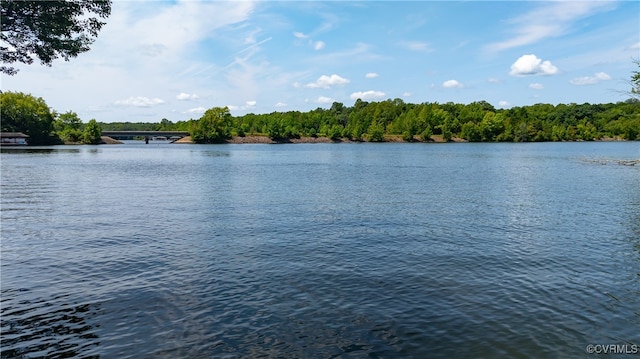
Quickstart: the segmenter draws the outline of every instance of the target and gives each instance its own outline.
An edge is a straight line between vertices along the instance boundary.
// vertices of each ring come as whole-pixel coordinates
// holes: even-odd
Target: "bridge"
[[[168,139],[172,137],[181,137],[189,136],[189,132],[185,131],[102,131],[102,136],[107,136],[119,140],[134,139],[134,137],[143,137],[148,140],[149,138],[158,137],[164,137]]]

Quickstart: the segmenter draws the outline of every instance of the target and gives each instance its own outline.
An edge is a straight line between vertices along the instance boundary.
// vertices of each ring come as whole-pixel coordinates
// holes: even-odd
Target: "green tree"
[[[368,132],[367,135],[367,140],[371,142],[382,142],[384,139],[384,128],[382,124],[378,122],[375,122],[369,126]]]
[[[165,118],[164,117],[158,125],[156,125],[156,130],[159,131],[169,131],[173,130],[174,124],[169,120]]]
[[[594,125],[586,120],[582,120],[577,126],[578,136],[581,140],[587,141],[591,141],[594,140],[597,136],[597,130]]]
[[[482,134],[481,130],[478,125],[474,124],[473,122],[469,121],[462,125],[461,133],[461,137],[471,142],[478,142],[482,140]]]
[[[101,128],[95,119],[91,119],[87,124],[84,129],[83,134],[83,142],[86,144],[99,144],[101,141],[101,132],[102,132]]]
[[[276,141],[284,139],[285,135],[286,129],[281,118],[277,117],[273,113],[273,118],[268,122],[266,130],[268,137],[272,140]]]
[[[431,140],[432,133],[433,135],[431,127],[428,124],[421,133],[420,136],[421,140],[426,142]]]
[[[228,107],[221,108],[219,107],[215,107],[206,111],[202,117],[197,121],[194,124],[191,131],[191,135],[194,142],[199,143],[219,143],[231,137],[232,119]]]
[[[414,110],[410,109],[405,113],[404,120],[402,124],[403,131],[402,132],[403,140],[407,142],[414,142],[414,137],[418,131],[418,119],[416,114]]]
[[[107,18],[111,11],[111,0],[37,1],[2,0],[0,4],[1,22],[0,48],[1,52],[0,58],[4,64],[12,64],[16,62],[31,64],[37,57],[43,65],[50,66],[53,60],[60,57],[67,61],[71,58],[89,50],[89,45],[93,43],[104,23],[98,18]],[[0,72],[11,75],[17,73],[16,69],[10,66],[1,66]]]
[[[56,133],[62,141],[67,142],[80,142],[83,140],[82,121],[75,112],[69,111],[65,113],[58,116],[54,122],[54,128]]]
[[[53,124],[54,118],[50,109],[42,98],[37,98],[31,95],[17,92],[5,92],[0,94],[0,105],[1,123],[0,127],[2,131],[13,132],[22,132],[30,136],[27,142],[31,145],[43,145],[50,144],[54,142],[50,135],[53,129]]]
[[[338,126],[337,124],[330,127],[329,132],[327,135],[331,140],[336,141],[340,139],[342,134],[343,129],[339,124]]]
[[[495,140],[496,136],[501,133],[504,129],[503,122],[503,114],[497,114],[492,111],[489,111],[485,113],[482,121],[480,122],[479,126],[482,136],[482,141],[490,142]]]

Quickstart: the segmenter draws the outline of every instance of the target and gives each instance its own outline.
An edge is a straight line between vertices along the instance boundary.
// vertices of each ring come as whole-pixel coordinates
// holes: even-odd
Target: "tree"
[[[474,124],[473,122],[469,121],[462,125],[461,133],[461,137],[469,141],[470,142],[478,142],[482,140],[482,134],[481,130],[478,125]]]
[[[382,124],[378,122],[374,122],[368,129],[367,140],[371,142],[380,142],[384,141],[384,128]]]
[[[69,111],[65,113],[60,115],[54,122],[54,128],[57,134],[63,142],[79,142],[83,140],[82,121],[75,112]]]
[[[58,0],[36,1],[2,0],[0,4],[1,25],[0,46],[1,53],[0,58],[4,64],[12,64],[16,62],[31,64],[37,57],[43,65],[51,66],[52,61],[60,57],[67,61],[71,58],[89,50],[89,45],[93,43],[104,23],[97,18],[107,18],[111,11],[111,0]],[[17,70],[11,66],[0,66],[0,72],[11,75],[17,74]]]
[[[173,128],[174,124],[169,120],[165,118],[163,118],[160,123],[156,126],[156,130],[159,131],[169,131],[173,130]]]
[[[87,124],[83,132],[83,142],[87,144],[99,144],[101,141],[101,128],[95,119],[91,119]]]
[[[431,141],[432,131],[431,127],[428,124],[421,133],[420,136],[423,142],[424,141]]]
[[[232,119],[228,107],[221,108],[219,107],[215,107],[206,111],[202,117],[197,121],[194,124],[191,131],[191,135],[194,142],[199,143],[219,143],[231,137],[231,133]]]
[[[53,116],[50,109],[42,98],[37,98],[29,94],[10,92],[0,93],[1,131],[14,132],[22,132],[30,136],[28,143],[31,145],[44,145],[53,143],[50,134],[53,129]]]
[[[273,120],[268,124],[267,129],[267,133],[268,137],[272,140],[280,140],[284,139],[285,135],[285,129],[281,121],[279,120]]]

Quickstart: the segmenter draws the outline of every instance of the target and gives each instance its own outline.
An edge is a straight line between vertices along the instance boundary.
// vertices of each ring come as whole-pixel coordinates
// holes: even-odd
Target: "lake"
[[[591,344],[601,353],[610,348],[630,354],[640,346],[640,166],[621,166],[603,159],[640,159],[640,142],[459,144],[351,143],[334,144],[222,145],[138,144],[1,149],[1,358],[25,357],[178,358],[214,357],[349,358],[496,358],[583,358]]]

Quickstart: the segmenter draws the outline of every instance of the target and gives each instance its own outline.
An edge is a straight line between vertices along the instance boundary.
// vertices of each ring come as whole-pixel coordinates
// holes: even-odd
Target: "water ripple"
[[[107,357],[132,358],[221,357],[419,358],[428,357],[583,357],[586,344],[640,343],[640,225],[640,179],[633,169],[606,170],[573,159],[597,144],[410,146],[399,144],[260,146],[104,147],[91,151],[2,152],[2,180],[1,357]],[[22,178],[9,176],[11,168],[21,168]]]

